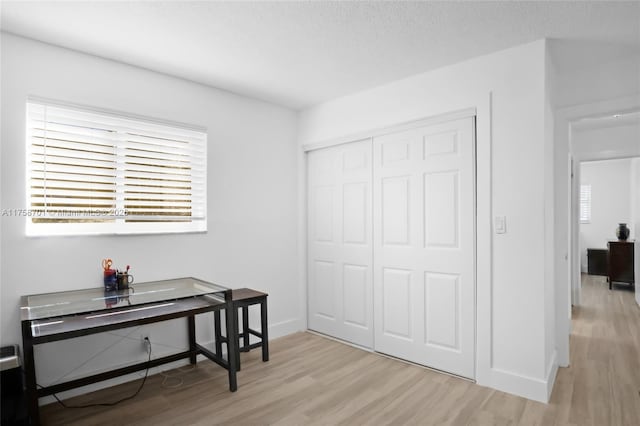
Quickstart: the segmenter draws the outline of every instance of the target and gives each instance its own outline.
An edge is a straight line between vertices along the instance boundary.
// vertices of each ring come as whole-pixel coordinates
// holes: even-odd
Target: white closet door
[[[360,141],[310,152],[308,157],[308,328],[366,347],[373,348],[372,241],[371,139]]]
[[[475,198],[474,121],[469,118],[374,138],[374,278],[375,350],[384,353],[469,378],[474,378],[475,334]]]

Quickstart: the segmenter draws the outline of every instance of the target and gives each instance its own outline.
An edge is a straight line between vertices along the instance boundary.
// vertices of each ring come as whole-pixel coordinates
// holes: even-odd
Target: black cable
[[[151,358],[151,354],[152,352],[150,339],[145,339],[148,344],[148,357],[147,366],[143,380],[139,387],[134,394],[123,398],[114,402],[104,403],[96,403],[81,405],[68,405],[63,402],[56,394],[52,394],[56,401],[65,408],[85,408],[101,406],[105,407],[109,407],[114,406],[120,403],[133,398],[137,396],[142,389],[147,379],[150,366],[149,365]],[[42,388],[44,387],[40,385],[36,385]]]

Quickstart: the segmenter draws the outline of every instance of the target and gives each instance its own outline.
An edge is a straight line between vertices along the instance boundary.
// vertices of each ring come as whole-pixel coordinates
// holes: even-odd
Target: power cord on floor
[[[114,406],[124,401],[132,399],[138,395],[144,386],[149,373],[152,350],[151,347],[151,343],[148,337],[144,337],[144,341],[147,348],[148,354],[147,366],[144,377],[142,382],[134,394],[120,399],[116,401],[107,403],[96,403],[80,405],[69,405],[60,399],[56,394],[52,394],[56,401],[65,408],[85,408],[102,406],[103,407],[109,407]],[[41,385],[37,385],[38,387],[43,388]]]
[[[194,370],[196,367],[195,363],[186,369],[181,368],[177,368],[178,374],[169,374],[163,370],[158,373],[164,378],[160,386],[164,388],[171,389],[177,388],[183,385],[184,381],[182,376],[187,373]],[[170,381],[174,381],[174,384],[169,384]]]

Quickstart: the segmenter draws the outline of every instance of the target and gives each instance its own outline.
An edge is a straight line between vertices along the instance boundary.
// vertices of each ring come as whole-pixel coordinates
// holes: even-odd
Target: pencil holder
[[[105,291],[113,291],[117,290],[117,279],[116,270],[112,269],[108,269],[104,271],[104,285]]]

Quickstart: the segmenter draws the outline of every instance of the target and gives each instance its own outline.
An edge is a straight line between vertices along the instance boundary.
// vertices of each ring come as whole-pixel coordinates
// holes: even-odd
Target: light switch
[[[502,234],[506,233],[506,216],[495,216],[494,225],[496,235],[497,234]]]

